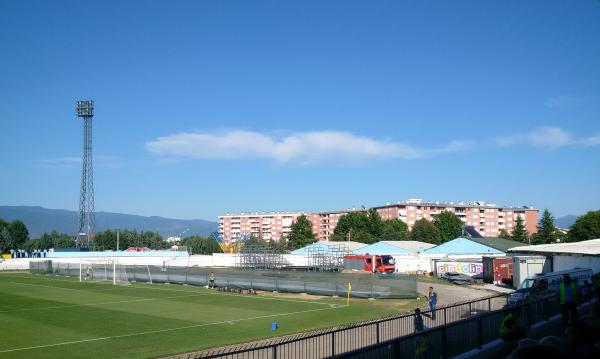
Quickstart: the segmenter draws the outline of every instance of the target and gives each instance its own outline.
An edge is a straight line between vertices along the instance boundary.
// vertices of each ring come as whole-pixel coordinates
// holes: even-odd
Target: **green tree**
[[[529,241],[529,236],[524,224],[524,222],[521,216],[517,216],[514,227],[511,234],[511,240],[519,242],[528,243]]]
[[[374,241],[380,240],[382,235],[383,229],[383,222],[378,212],[374,209],[370,209],[367,211],[368,223],[368,233],[372,236]]]
[[[507,239],[511,239],[511,237],[509,233],[504,229],[501,229],[499,234],[499,238]]]
[[[0,219],[0,252],[5,252],[11,249],[11,238],[7,223]]]
[[[411,240],[424,242],[434,244],[441,244],[442,236],[438,228],[432,223],[426,219],[420,219],[415,222],[411,231],[410,236]]]
[[[116,250],[117,244],[117,234],[115,230],[105,230],[105,231],[97,233],[94,238],[94,241],[99,250]],[[123,249],[123,242],[121,242],[122,238],[120,235],[119,242],[119,249]]]
[[[333,234],[329,239],[333,241],[345,241],[349,240],[368,244],[373,243],[381,239],[384,225],[379,214],[373,209],[366,211],[351,212],[340,217],[336,226]]]
[[[381,239],[387,241],[394,241],[409,240],[409,234],[408,227],[405,222],[399,219],[391,219],[393,220],[382,221],[382,232]]]
[[[16,249],[20,249],[25,242],[29,239],[29,233],[26,226],[21,220],[15,220],[10,223],[8,228],[11,238],[11,248]]]
[[[190,250],[192,254],[196,254],[209,255],[215,253],[222,253],[222,250],[219,245],[217,241],[211,236],[207,237],[203,237],[198,235],[195,235],[184,238],[181,243],[185,246]]]
[[[438,229],[440,233],[441,237],[441,243],[460,237],[462,234],[462,226],[463,224],[461,220],[457,215],[452,212],[448,211],[443,211],[434,218],[433,223]]]
[[[533,238],[533,243],[538,244],[543,244],[552,243],[556,242],[557,238],[557,229],[554,224],[554,218],[548,209],[544,209],[542,216],[537,226],[537,232]]]
[[[600,210],[596,211],[591,211],[584,215],[578,218],[574,224],[570,227],[567,238],[568,242],[575,242],[587,240],[600,238]]]
[[[305,246],[315,242],[316,238],[312,230],[312,225],[306,216],[302,214],[295,220],[291,227],[291,230],[287,237],[287,246],[291,249],[297,249]]]
[[[76,247],[76,243],[74,237],[67,234],[61,233],[53,229],[50,233],[43,233],[40,239],[36,240],[37,244],[36,243],[37,249],[64,248],[71,248]]]

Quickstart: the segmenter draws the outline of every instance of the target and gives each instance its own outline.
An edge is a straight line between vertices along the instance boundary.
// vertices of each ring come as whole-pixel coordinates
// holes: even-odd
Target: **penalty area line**
[[[347,307],[347,305],[341,305],[334,307],[322,308],[300,311],[267,315],[238,319],[191,325],[174,328],[170,328],[150,331],[132,333],[120,335],[94,338],[51,344],[2,350],[0,350],[0,353],[6,353],[38,349],[62,346],[84,343],[124,338],[144,335],[161,333],[196,328],[204,327],[223,324],[233,324],[237,322],[260,319],[279,317],[327,310],[336,309]]]

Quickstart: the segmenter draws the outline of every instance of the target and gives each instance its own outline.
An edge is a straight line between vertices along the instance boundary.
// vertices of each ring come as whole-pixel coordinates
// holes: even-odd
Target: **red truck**
[[[368,272],[383,273],[391,273],[395,272],[395,261],[392,256],[388,255],[371,255],[368,254],[364,255],[348,255],[344,257],[344,269],[348,269],[359,270]],[[375,262],[375,266],[373,268],[373,262]]]

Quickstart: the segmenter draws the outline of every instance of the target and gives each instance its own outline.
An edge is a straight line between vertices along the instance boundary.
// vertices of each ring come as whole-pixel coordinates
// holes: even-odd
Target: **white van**
[[[524,302],[528,300],[534,300],[554,293],[558,293],[560,289],[560,283],[562,283],[564,274],[568,274],[575,282],[578,288],[586,284],[591,283],[592,271],[591,269],[587,269],[575,268],[575,269],[539,274],[527,278],[522,282],[517,291],[516,291],[509,296],[508,303],[510,305],[516,305]]]

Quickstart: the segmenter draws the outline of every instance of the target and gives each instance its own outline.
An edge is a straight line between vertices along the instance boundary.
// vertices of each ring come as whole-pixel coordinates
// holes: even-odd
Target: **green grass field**
[[[147,358],[242,342],[380,317],[409,310],[417,304],[415,300],[354,300],[347,306],[344,298],[318,298],[306,296],[264,295],[245,295],[220,292],[199,287],[174,285],[134,283],[130,285],[113,285],[107,282],[81,283],[75,278],[14,273],[0,274],[0,358],[30,358],[34,357],[57,358]],[[272,321],[278,322],[281,328],[274,333],[269,328]]]

